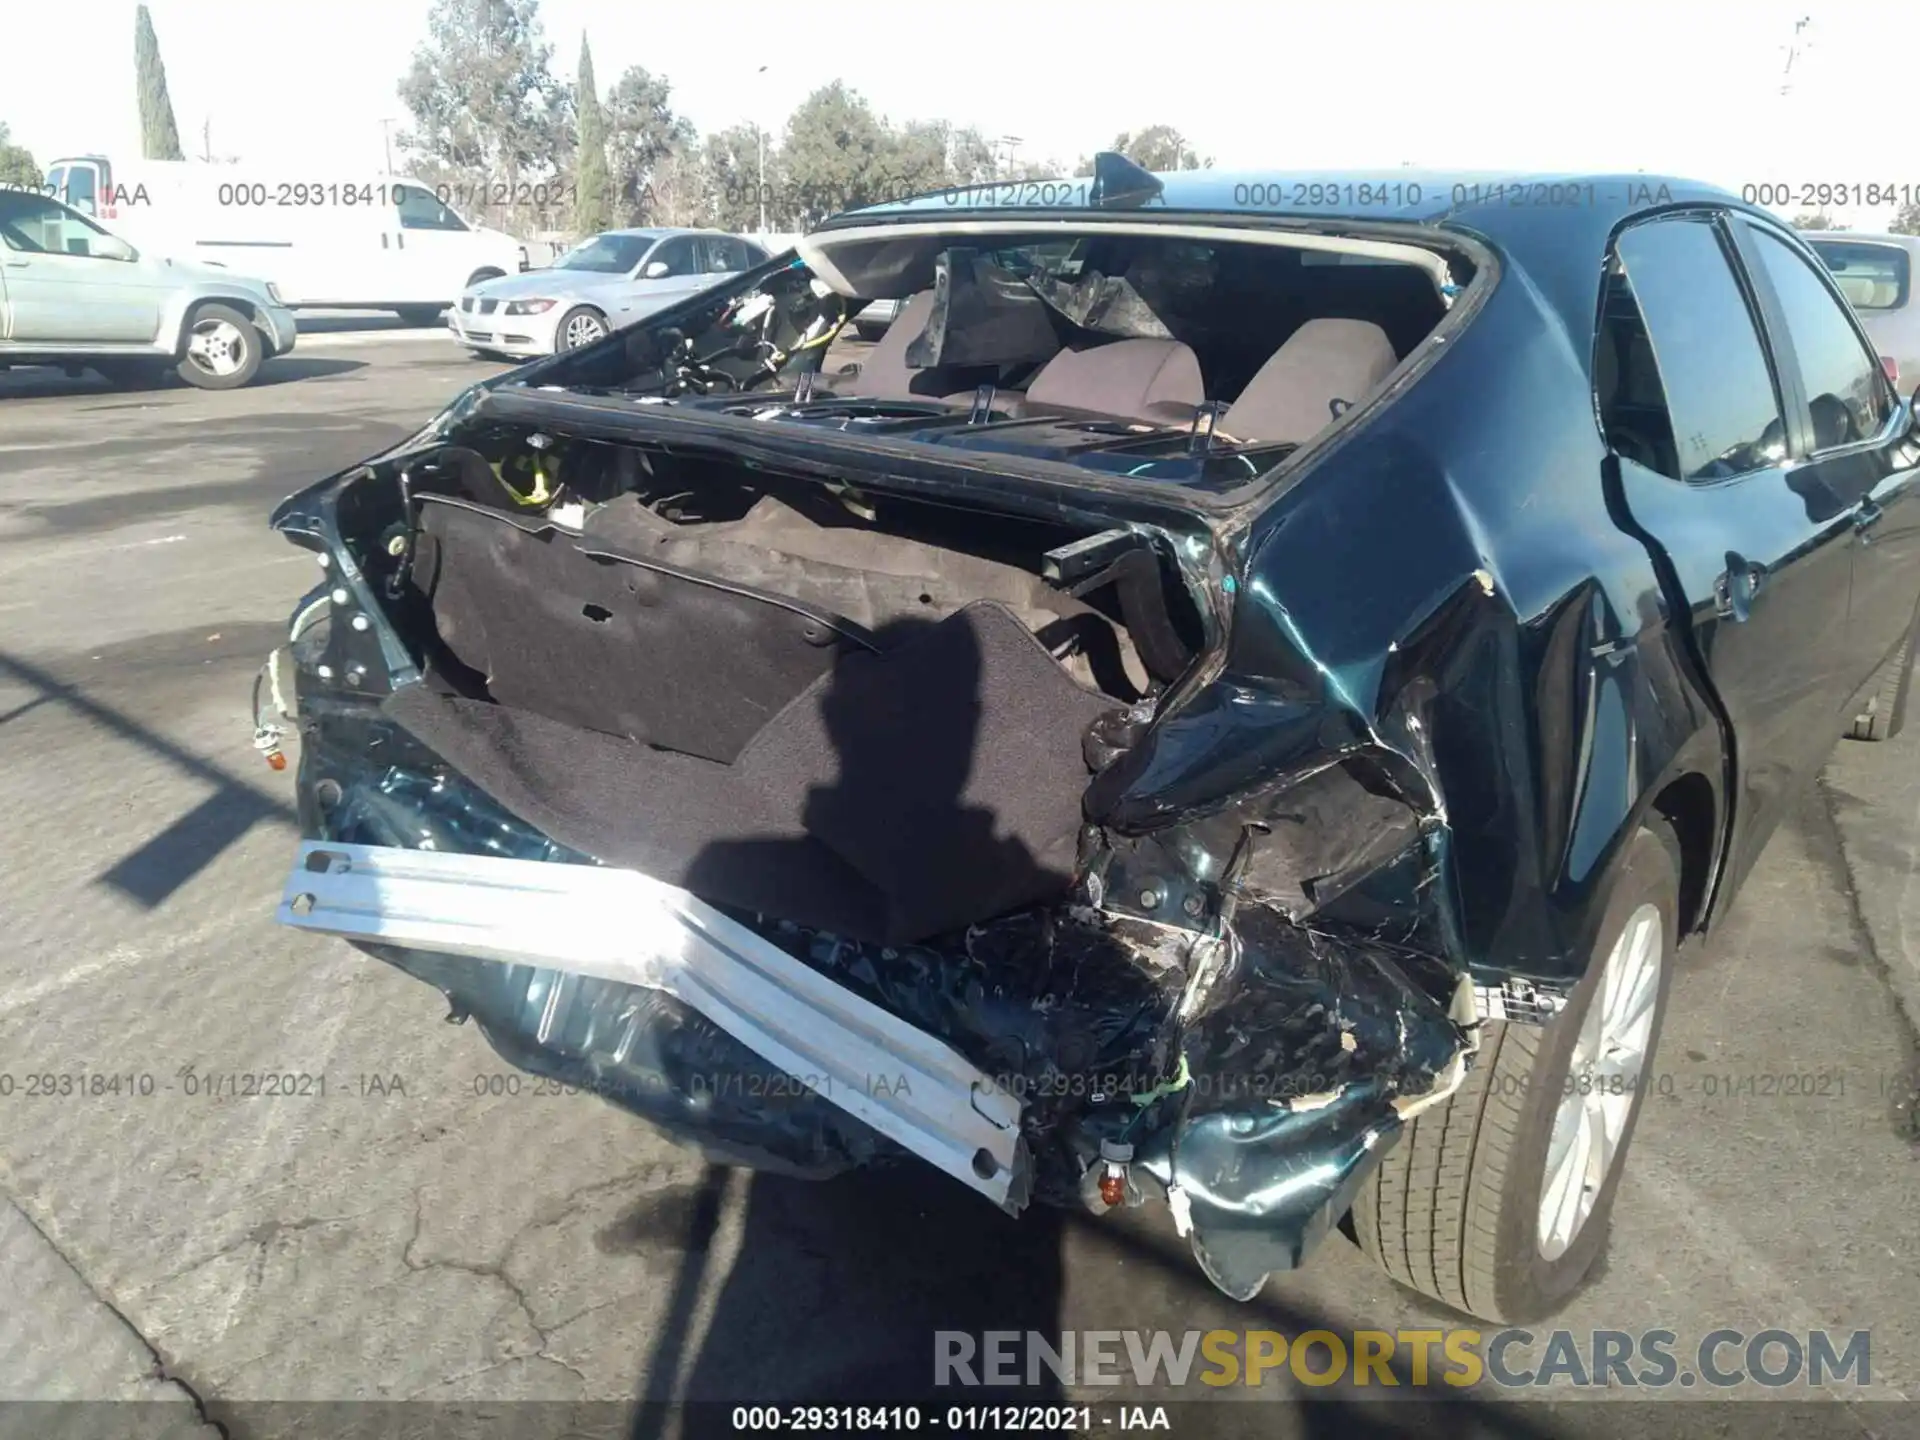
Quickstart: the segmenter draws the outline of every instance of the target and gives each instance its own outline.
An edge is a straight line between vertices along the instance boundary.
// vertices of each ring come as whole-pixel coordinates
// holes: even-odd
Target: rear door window
[[[734,237],[721,235],[706,237],[704,243],[706,251],[706,273],[719,274],[739,272],[750,267],[744,244]]]
[[[1850,317],[1814,267],[1774,234],[1750,225],[1755,250],[1783,310],[1795,364],[1808,401],[1815,453],[1877,437],[1894,411],[1894,398],[1877,357],[1864,346]]]
[[[1782,462],[1787,454],[1781,407],[1754,316],[1736,277],[1717,225],[1709,218],[1684,217],[1634,226],[1620,237],[1617,248],[1671,421],[1672,454],[1665,458],[1675,479],[1709,482]]]

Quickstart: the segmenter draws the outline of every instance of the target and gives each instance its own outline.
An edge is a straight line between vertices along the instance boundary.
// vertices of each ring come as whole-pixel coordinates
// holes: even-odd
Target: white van
[[[334,174],[295,178],[250,166],[181,161],[114,162],[101,155],[55,159],[45,171],[49,193],[146,248],[272,281],[293,308],[391,309],[412,323],[430,323],[468,287],[528,268],[527,251],[511,235],[466,221],[430,186],[403,176]]]

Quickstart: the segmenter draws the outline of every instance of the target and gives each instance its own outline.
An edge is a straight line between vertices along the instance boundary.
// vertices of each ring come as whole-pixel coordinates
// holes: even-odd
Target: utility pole
[[[1791,94],[1793,86],[1791,74],[1795,62],[1802,50],[1811,48],[1811,41],[1803,41],[1803,37],[1811,23],[1811,16],[1802,16],[1795,22],[1793,36],[1786,48],[1786,62],[1783,68],[1780,92],[1783,96]]]
[[[383,143],[386,163],[385,174],[389,176],[393,175],[393,165],[391,149],[391,126],[397,122],[397,117],[387,117],[380,120],[383,132]]]
[[[1801,15],[1794,23],[1792,35],[1785,47],[1785,59],[1781,74],[1779,93],[1785,101],[1793,95],[1795,87],[1794,66],[1804,53],[1814,47],[1812,40],[1808,34],[1812,21],[1811,15]],[[1826,204],[1817,207],[1816,213],[1825,221],[1829,218]],[[1791,119],[1791,109],[1787,115]]]
[[[755,125],[757,148],[757,179],[756,190],[758,205],[758,234],[763,236],[767,233],[765,167],[765,127],[760,119],[756,119]],[[764,109],[764,81],[761,82],[759,99],[756,109]],[[764,78],[769,67],[763,64],[758,68],[757,75]]]
[[[203,120],[203,129],[202,134],[203,146],[202,161],[211,164],[212,154],[210,140],[210,116],[205,116]]]

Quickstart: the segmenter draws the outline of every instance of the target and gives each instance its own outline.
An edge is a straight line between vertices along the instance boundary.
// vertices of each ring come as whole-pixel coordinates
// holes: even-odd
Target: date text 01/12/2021
[[[352,1097],[365,1098],[407,1097],[405,1080],[397,1074],[356,1073],[342,1076],[297,1071],[201,1072],[188,1065],[166,1079],[149,1072],[36,1071],[23,1073],[0,1072],[0,1101],[133,1100],[181,1096],[191,1099],[252,1099]]]
[[[972,1404],[930,1408],[912,1404],[884,1405],[739,1405],[731,1408],[730,1425],[735,1432],[859,1432],[894,1433],[922,1431],[958,1434],[1013,1433],[1055,1433],[1104,1430],[1173,1430],[1165,1405],[1070,1405]]]

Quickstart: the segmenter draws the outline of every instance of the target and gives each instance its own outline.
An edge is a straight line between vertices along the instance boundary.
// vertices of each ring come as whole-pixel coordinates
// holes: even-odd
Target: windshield
[[[653,243],[655,237],[608,233],[594,237],[571,250],[554,262],[553,269],[612,273],[626,273],[633,270]]]

